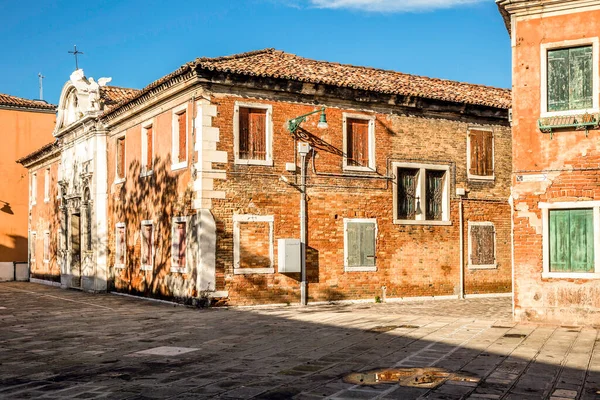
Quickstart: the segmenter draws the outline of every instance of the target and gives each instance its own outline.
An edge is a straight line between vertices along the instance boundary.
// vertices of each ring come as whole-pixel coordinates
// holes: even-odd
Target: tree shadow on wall
[[[170,155],[164,158],[155,156],[151,173],[147,173],[139,161],[135,160],[128,166],[126,182],[120,185],[113,195],[114,203],[112,213],[114,220],[110,228],[109,243],[109,265],[115,266],[115,223],[124,221],[126,228],[126,266],[123,270],[113,268],[113,282],[109,285],[116,290],[150,297],[163,298],[191,297],[196,296],[195,285],[197,274],[195,258],[188,260],[187,273],[171,272],[171,240],[172,218],[176,216],[189,216],[190,242],[188,246],[198,242],[196,229],[191,229],[195,224],[195,212],[192,207],[193,195],[192,189],[189,184],[180,190],[181,180],[187,170],[171,172],[171,159]],[[142,221],[151,220],[153,224],[154,255],[152,255],[153,267],[151,271],[141,270],[142,232]]]

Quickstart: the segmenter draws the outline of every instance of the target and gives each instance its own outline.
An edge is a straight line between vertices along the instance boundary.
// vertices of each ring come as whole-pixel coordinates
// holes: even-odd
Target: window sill
[[[495,175],[489,176],[484,176],[474,175],[468,174],[468,180],[473,181],[494,181],[495,179]]]
[[[392,222],[397,225],[422,225],[443,226],[451,226],[453,222],[449,221],[444,221],[422,220],[396,220],[396,219]]]
[[[367,172],[376,173],[376,169],[366,166],[350,166],[344,165],[343,167],[343,171],[346,172]]]
[[[235,164],[238,165],[247,165],[268,166],[272,166],[274,165],[273,160],[269,159],[265,160],[257,160],[239,159],[235,158]]]
[[[374,272],[378,271],[376,266],[352,266],[354,267],[345,266],[344,269],[345,272]]]
[[[170,270],[171,273],[182,273],[182,274],[186,273],[186,268],[184,267],[171,267]]]
[[[127,267],[123,264],[115,264],[114,267],[116,269],[124,269]]]
[[[180,170],[187,168],[188,164],[187,161],[182,161],[184,162],[181,162],[174,164],[171,165],[171,171],[175,171]]]
[[[588,114],[599,113],[600,111],[600,110],[596,108],[595,109],[591,109],[569,110],[560,111],[546,112],[541,112],[540,117],[541,118],[546,118],[550,117],[563,116],[578,115],[588,113]]]
[[[469,270],[490,270],[497,269],[497,264],[483,265],[473,265],[469,264],[468,267]]]
[[[153,170],[147,170],[149,171],[141,172],[140,175],[141,178],[151,176],[153,175]]]
[[[113,184],[115,185],[124,183],[127,180],[124,178],[118,178],[114,180]]]
[[[48,260],[44,260],[43,262],[44,264],[48,264],[51,262]]]
[[[236,268],[238,269],[234,269],[234,275],[239,275],[258,274],[271,274],[275,273],[275,272],[274,268]]]
[[[142,265],[140,268],[141,271],[151,271],[153,270],[153,266],[151,265]]]
[[[600,273],[585,273],[553,272],[542,272],[542,279],[600,279]]]
[[[44,203],[49,203],[50,202],[50,198],[45,198],[44,201]]]
[[[34,206],[38,203],[34,202],[33,202],[32,201],[31,206]]]

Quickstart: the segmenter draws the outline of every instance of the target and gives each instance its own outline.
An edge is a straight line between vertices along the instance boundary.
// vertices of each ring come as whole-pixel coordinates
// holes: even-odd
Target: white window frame
[[[143,234],[143,227],[148,225],[152,226],[151,239],[152,253],[150,256],[151,260],[151,264],[142,264],[141,260],[143,258],[141,253],[143,250],[143,243],[141,244],[140,249],[140,271],[153,271],[154,267],[156,249],[155,248],[155,228],[153,220],[143,220],[141,223],[140,240],[144,241]]]
[[[375,116],[360,114],[346,113],[342,113],[343,119],[342,123],[343,127],[343,170],[348,171],[359,171],[374,172],[376,171],[375,152]],[[369,121],[368,130],[368,155],[369,159],[368,166],[356,166],[348,165],[347,152],[347,119],[356,119]]]
[[[170,271],[173,273],[186,273],[190,264],[190,255],[191,233],[190,224],[191,218],[188,216],[181,216],[172,218],[171,239],[171,266]],[[186,250],[185,255],[186,265],[179,265],[174,262],[174,255],[172,254],[172,250],[173,246],[175,229],[176,224],[181,222],[185,222],[186,226],[186,232],[185,236],[186,246]]]
[[[50,232],[51,231],[48,230],[44,231],[43,248],[43,263],[45,264],[49,264],[50,262]],[[48,242],[48,254],[44,254],[46,253],[46,239]],[[48,256],[48,258],[45,257]]]
[[[450,166],[442,164],[429,164],[400,162],[393,162],[392,167],[395,175],[398,168],[418,169],[417,191],[419,195],[422,213],[417,216],[415,220],[411,220],[397,219],[398,197],[398,176],[394,177],[393,202],[393,223],[405,225],[431,225],[448,226],[453,224],[450,218],[450,183],[451,179],[450,172]],[[444,189],[442,207],[442,220],[426,220],[426,212],[425,208],[426,204],[426,195],[425,174],[426,170],[432,170],[445,171]]]
[[[486,222],[473,221],[469,221],[468,224],[468,269],[476,270],[479,269],[497,269],[497,235],[495,225],[493,222],[485,221]],[[493,226],[494,255],[494,264],[488,264],[478,265],[472,264],[472,239],[471,230],[473,226]]]
[[[245,102],[237,102],[236,100],[234,107],[233,127],[234,135],[234,160],[235,164],[244,165],[254,165],[273,166],[272,150],[273,134],[272,105],[268,104]],[[266,153],[265,160],[259,160],[241,159],[239,156],[240,123],[239,122],[240,115],[239,111],[240,107],[245,108],[266,110],[266,121],[265,125],[266,137]]]
[[[151,119],[141,124],[141,162],[141,169],[140,176],[142,177],[149,176],[153,174],[153,164],[149,169],[148,166],[150,162],[151,164],[153,160],[147,160],[147,136],[148,128],[155,128],[154,119]],[[155,142],[156,134],[155,129],[153,129],[152,144],[153,154],[155,151]],[[153,157],[153,155],[150,156]]]
[[[467,176],[469,180],[480,180],[491,181],[495,180],[495,134],[494,130],[486,127],[477,127],[473,126],[468,128],[467,133]],[[492,175],[488,176],[480,175],[475,175],[470,173],[471,167],[471,131],[480,131],[491,132],[492,136]]]
[[[29,245],[30,258],[30,262],[34,263],[36,260],[36,250],[37,232],[35,231],[31,231],[30,234],[30,238],[31,242]]]
[[[49,203],[50,199],[50,167],[45,168],[44,185],[44,203]]]
[[[189,148],[189,122],[189,115],[188,104],[187,102],[177,107],[173,108],[172,113],[172,149],[171,153],[172,157],[172,162],[171,169],[172,171],[184,169],[188,166],[189,151],[187,151]],[[178,116],[184,112],[186,113],[186,134],[185,132],[186,140],[186,160],[181,162],[174,162],[179,159],[179,131]]]
[[[271,274],[275,273],[274,266],[274,216],[272,215],[265,216],[242,214],[233,215],[233,230],[234,252],[234,274]],[[240,268],[240,258],[241,254],[240,249],[240,223],[247,223],[249,222],[263,222],[269,224],[269,245],[270,267],[266,268]]]
[[[126,267],[127,261],[127,231],[126,224],[123,222],[118,222],[115,226],[115,262],[114,267],[118,269],[122,269]],[[118,230],[123,227],[125,234],[125,244],[124,255],[123,260],[124,258],[124,263],[122,264],[117,263],[118,257],[118,244],[117,240],[118,236]]]
[[[599,102],[600,81],[599,70],[599,37],[587,38],[540,44],[540,51],[541,56],[540,63],[540,69],[541,73],[540,78],[540,113],[542,118],[563,115],[574,115],[588,113],[598,113],[600,109]],[[548,93],[547,82],[548,71],[547,70],[547,59],[548,51],[562,49],[585,46],[592,45],[593,83],[592,91],[593,95],[593,104],[592,109],[571,110],[548,112],[548,101],[547,97]]]
[[[126,173],[127,148],[126,135],[125,133],[121,133],[123,134],[116,135],[114,139],[115,141],[115,175],[114,184],[119,184],[125,182],[127,174]],[[123,160],[124,176],[119,178],[118,173],[119,156],[118,151],[118,140],[123,139],[124,148],[123,155],[124,159]]]
[[[347,236],[348,228],[347,230],[348,223],[356,223],[373,224],[375,227],[375,250],[377,254],[377,247],[378,227],[377,220],[373,218],[354,219],[344,218],[344,272],[377,272],[377,259],[375,259],[375,266],[349,266],[348,263],[348,234]]]
[[[33,206],[37,204],[37,172],[34,172],[31,176],[31,205]]]
[[[575,279],[600,279],[600,246],[598,245],[600,242],[600,201],[579,201],[577,202],[565,202],[547,203],[541,202],[537,205],[542,211],[543,249],[543,267],[542,278]],[[550,272],[550,225],[549,210],[574,209],[588,209],[593,208],[594,244],[594,272],[588,273],[560,272]]]

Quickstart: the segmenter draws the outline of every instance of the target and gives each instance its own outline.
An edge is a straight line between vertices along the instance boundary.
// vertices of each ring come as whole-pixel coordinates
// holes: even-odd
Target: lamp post
[[[306,178],[306,158],[311,148],[309,144],[305,142],[298,142],[298,151],[301,161],[300,202],[300,235],[301,257],[301,283],[300,287],[301,301],[302,306],[307,305],[306,249],[307,237],[307,223]],[[288,129],[293,135],[304,121],[306,121],[306,117],[320,112],[321,114],[319,122],[316,126],[320,129],[326,129],[328,126],[325,111],[325,106],[320,109],[300,116],[293,119],[288,122]]]

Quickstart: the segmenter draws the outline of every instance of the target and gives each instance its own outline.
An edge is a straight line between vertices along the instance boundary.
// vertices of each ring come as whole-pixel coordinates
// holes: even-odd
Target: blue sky
[[[62,87],[74,69],[74,57],[67,53],[75,45],[84,53],[80,58],[80,66],[89,78],[112,77],[111,85],[140,88],[178,68],[182,64],[201,56],[218,56],[270,47],[310,58],[395,70],[408,73],[510,88],[510,47],[508,35],[493,0],[205,0],[168,2],[163,0],[99,1],[92,3],[77,1],[22,1],[0,0],[0,48],[3,54],[0,64],[0,92],[27,98],[39,98],[37,72],[44,74],[44,99],[57,104]]]

